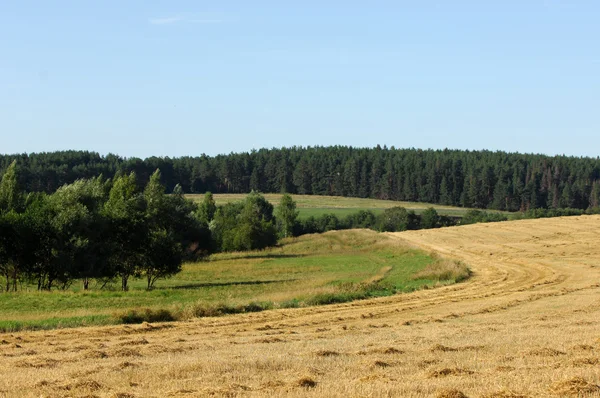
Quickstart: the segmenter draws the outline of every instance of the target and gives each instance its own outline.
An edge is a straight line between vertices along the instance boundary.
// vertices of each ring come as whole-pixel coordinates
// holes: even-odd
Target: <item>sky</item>
[[[118,154],[127,157],[210,155],[286,146],[345,145],[369,147],[481,149],[594,157],[600,155],[600,6],[599,0],[407,1],[278,0],[164,1],[115,0],[93,1],[23,0],[0,2],[0,153],[24,153],[72,149]]]

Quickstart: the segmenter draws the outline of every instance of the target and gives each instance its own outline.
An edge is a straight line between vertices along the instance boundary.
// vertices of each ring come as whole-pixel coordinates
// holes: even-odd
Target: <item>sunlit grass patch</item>
[[[130,292],[115,291],[116,285],[102,291],[97,285],[87,292],[75,287],[69,291],[38,292],[28,291],[0,295],[0,329],[6,331],[29,329],[46,329],[97,324],[155,322],[261,311],[276,308],[293,308],[338,303],[383,296],[459,281],[458,273],[447,267],[454,264],[422,251],[413,249],[394,237],[368,230],[345,230],[285,239],[279,246],[262,251],[214,254],[204,261],[184,264],[182,272],[170,279],[157,282],[156,289],[147,291],[143,280],[132,280]]]

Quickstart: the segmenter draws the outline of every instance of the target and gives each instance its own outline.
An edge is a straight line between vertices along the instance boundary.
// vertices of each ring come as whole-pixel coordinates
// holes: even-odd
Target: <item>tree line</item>
[[[209,192],[200,205],[184,197],[182,189],[177,185],[169,195],[161,181],[161,171],[157,169],[141,189],[135,172],[117,174],[111,179],[105,179],[102,175],[89,179],[79,179],[72,183],[63,185],[50,195],[44,192],[26,192],[20,187],[16,160],[6,170],[0,181],[0,276],[5,282],[4,291],[16,291],[21,287],[35,285],[38,290],[66,289],[76,280],[81,280],[85,291],[95,279],[102,287],[119,281],[123,291],[128,290],[130,278],[145,278],[149,290],[158,279],[166,278],[180,272],[183,261],[196,259],[216,251],[235,251],[261,249],[276,244],[278,238],[291,235],[298,213],[290,196],[285,195],[277,210],[260,194],[253,192],[242,201],[217,207]]]
[[[109,179],[118,174],[136,173],[138,188],[144,187],[156,169],[162,170],[161,180],[167,191],[172,192],[178,185],[184,193],[247,193],[251,191],[274,193],[284,192],[302,194],[327,195],[412,201],[486,209],[517,211],[566,208],[586,209],[600,206],[600,158],[574,157],[482,151],[398,149],[393,147],[357,148],[342,146],[325,147],[297,147],[260,150],[226,155],[170,158],[166,157],[125,158],[111,154],[103,156],[93,152],[76,151],[0,156],[0,171],[4,171],[13,160],[19,160],[19,182],[27,191],[52,193],[65,184],[102,175]]]
[[[100,176],[93,179],[83,179],[64,185],[51,194],[36,192],[27,193],[19,188],[15,162],[6,171],[0,183],[0,272],[4,278],[6,291],[16,291],[21,284],[35,284],[39,290],[50,290],[54,287],[65,289],[75,280],[82,280],[84,289],[88,289],[90,280],[94,279],[105,283],[120,280],[122,289],[127,290],[130,277],[145,277],[150,289],[157,279],[167,277],[180,271],[185,256],[208,248],[208,230],[193,216],[194,204],[185,199],[180,189],[172,195],[166,195],[164,186],[160,183],[160,170],[153,173],[143,190],[137,188],[135,173],[116,175],[111,181]]]

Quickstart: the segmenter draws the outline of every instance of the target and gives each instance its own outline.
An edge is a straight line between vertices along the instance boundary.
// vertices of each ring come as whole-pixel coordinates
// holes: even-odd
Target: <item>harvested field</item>
[[[198,319],[181,323],[96,327],[0,335],[0,397],[39,396],[159,397],[172,396],[293,396],[336,397],[367,396],[422,397],[600,397],[600,250],[600,216],[590,216],[509,222],[400,233],[390,235],[411,245],[468,263],[475,275],[465,282],[435,289],[344,304]]]

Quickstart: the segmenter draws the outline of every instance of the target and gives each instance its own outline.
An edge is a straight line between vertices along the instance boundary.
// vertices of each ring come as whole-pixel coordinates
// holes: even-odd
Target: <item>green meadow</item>
[[[184,264],[182,272],[170,279],[159,280],[153,290],[145,290],[145,280],[133,280],[129,292],[118,291],[118,283],[103,287],[92,284],[90,291],[82,291],[78,284],[65,291],[39,292],[31,287],[19,292],[0,294],[0,331],[12,331],[24,329],[45,329],[86,325],[116,324],[126,322],[187,319],[198,316],[218,315],[267,309],[297,307],[348,301],[364,298],[394,294],[462,280],[469,274],[465,266],[456,272],[438,272],[434,269],[445,262],[424,252],[402,245],[397,238],[367,230],[350,230],[286,239],[279,246],[261,251],[238,253],[222,253],[213,255],[204,261]]]
[[[328,196],[306,195],[292,195],[292,197],[297,204],[297,208],[299,212],[299,218],[307,218],[311,216],[317,217],[327,213],[334,214],[339,217],[343,217],[361,210],[369,210],[376,214],[382,213],[385,209],[398,206],[415,211],[418,215],[424,210],[430,207],[434,207],[440,215],[460,217],[472,209],[424,203],[397,201],[372,199]],[[243,200],[246,194],[213,194],[217,206],[230,202]],[[264,197],[275,206],[279,203],[282,194],[264,194]],[[200,201],[204,198],[202,194],[188,194],[186,197],[196,201]]]

